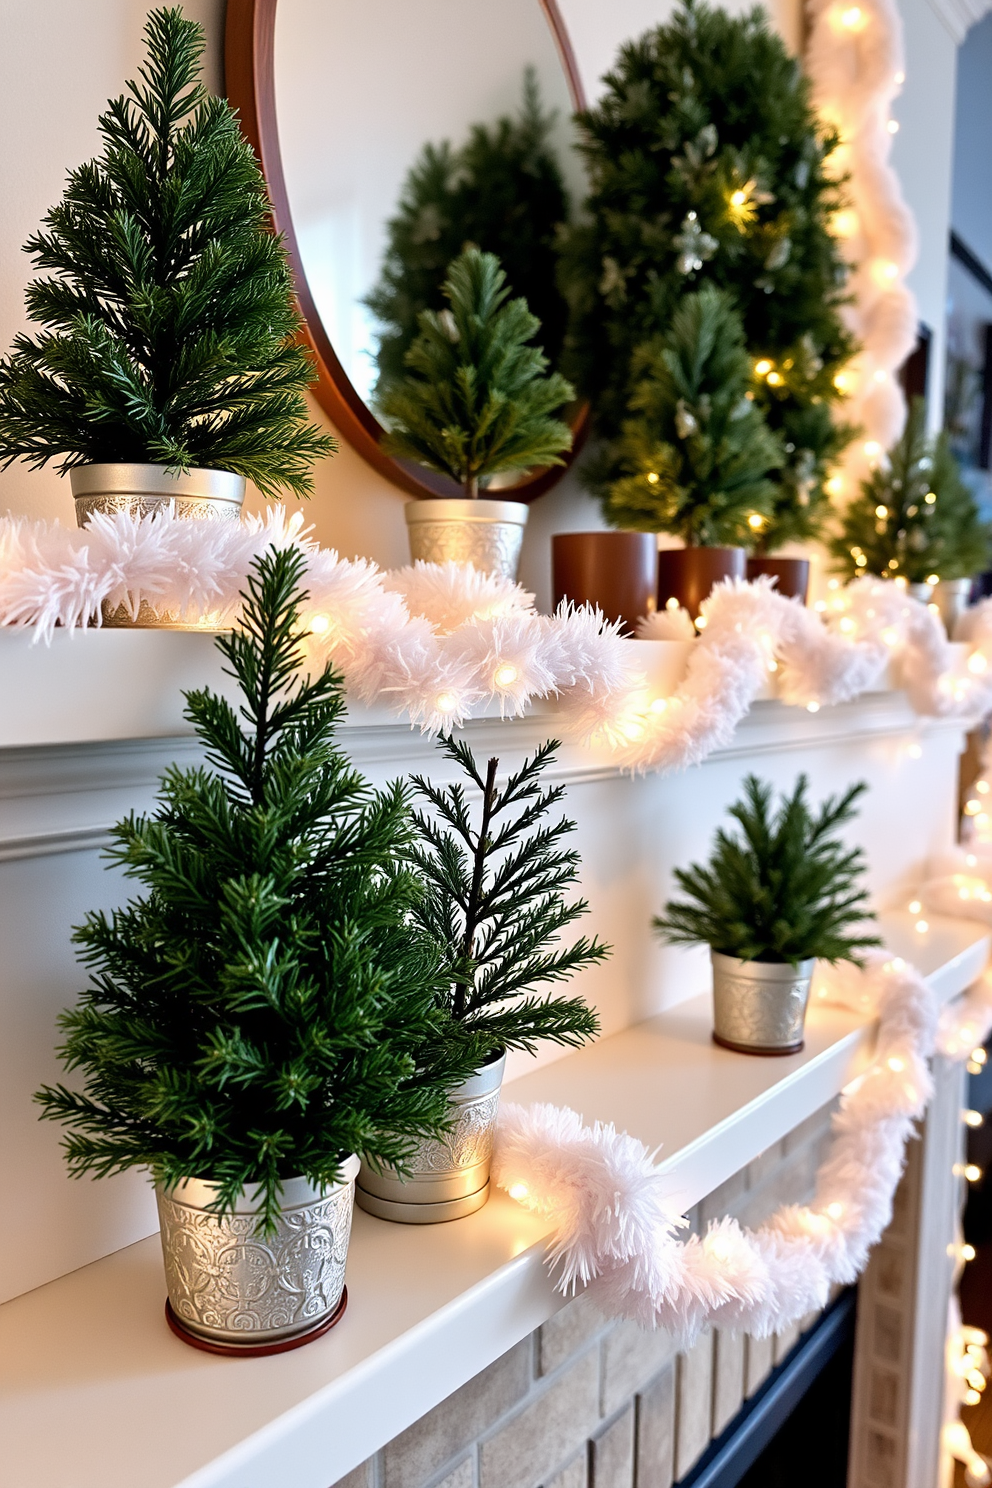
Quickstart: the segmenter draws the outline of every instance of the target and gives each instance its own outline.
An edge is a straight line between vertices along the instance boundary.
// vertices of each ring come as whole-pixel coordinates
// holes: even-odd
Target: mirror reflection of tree
[[[424,310],[441,308],[441,290],[451,262],[470,244],[500,258],[512,296],[524,298],[541,323],[539,339],[553,367],[558,363],[565,333],[568,308],[556,285],[556,239],[559,227],[569,219],[569,200],[560,164],[550,141],[558,111],[543,111],[535,72],[528,67],[524,76],[522,105],[518,114],[473,126],[464,145],[457,149],[449,142],[425,144],[405,181],[396,215],[388,222],[387,246],[379,283],[364,301],[381,323],[374,398],[379,402],[389,385],[405,373],[404,358],[418,333],[418,315]]]

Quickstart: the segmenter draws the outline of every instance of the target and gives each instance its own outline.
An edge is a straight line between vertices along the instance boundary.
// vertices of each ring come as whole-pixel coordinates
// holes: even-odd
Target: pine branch
[[[226,100],[209,97],[199,80],[204,42],[203,29],[172,7],[152,11],[145,26],[147,60],[125,94],[109,104],[99,123],[104,152],[70,174],[65,194],[25,246],[41,276],[28,285],[27,310],[40,332],[16,337],[10,355],[0,361],[0,463],[22,458],[35,467],[56,459],[60,470],[96,461],[160,463],[173,470],[223,468],[252,479],[264,495],[310,494],[312,461],[334,452],[334,441],[308,422],[304,392],[317,374],[297,335],[300,327],[285,248],[268,230],[268,199],[258,164]]]
[[[874,918],[868,907],[868,895],[861,885],[865,859],[860,849],[845,850],[835,834],[837,829],[856,815],[855,804],[867,787],[859,782],[838,797],[827,798],[815,815],[807,804],[808,779],[801,775],[791,796],[784,798],[773,818],[771,786],[750,774],[745,780],[745,795],[729,809],[742,831],[738,837],[719,829],[709,863],[675,871],[675,880],[686,899],[671,899],[653,925],[670,944],[707,944],[719,952],[746,960],[797,962],[810,957],[859,961],[860,952],[881,943],[865,926]]]
[[[389,383],[378,397],[378,407],[387,427],[387,449],[401,458],[411,459],[458,481],[471,498],[496,474],[562,463],[562,452],[571,447],[571,430],[554,414],[575,395],[571,385],[557,372],[546,376],[548,360],[538,348],[528,345],[540,327],[522,299],[508,301],[507,279],[495,256],[470,247],[450,264],[442,291],[449,307],[441,313],[425,309],[418,318],[419,334],[405,355],[406,376]]]
[[[781,449],[758,408],[748,398],[751,376],[740,317],[728,295],[708,286],[681,299],[666,336],[637,350],[633,371],[632,411],[619,438],[603,447],[585,478],[602,499],[605,516],[616,525],[675,533],[688,545],[743,544],[753,539],[752,519],[768,517],[774,488],[768,476],[781,461]]]
[[[568,306],[556,283],[557,235],[570,213],[562,171],[550,142],[557,116],[543,110],[533,70],[525,72],[522,108],[516,117],[500,117],[493,125],[474,125],[464,145],[426,144],[405,178],[396,213],[386,226],[387,245],[379,283],[365,301],[382,325],[377,356],[377,399],[406,374],[405,356],[418,336],[420,312],[439,308],[447,268],[469,243],[497,257],[504,268],[511,294],[524,299],[541,324],[543,347],[552,365],[557,365],[565,338]]]
[[[404,786],[373,792],[332,739],[342,705],[340,680],[330,670],[307,678],[297,630],[304,559],[291,547],[259,558],[243,597],[244,628],[221,641],[221,649],[244,700],[241,709],[206,691],[188,695],[188,713],[208,754],[208,766],[166,772],[155,813],[118,822],[109,855],[143,891],[120,910],[89,915],[74,937],[90,979],[76,1006],[61,1017],[65,1068],[82,1073],[82,1090],[46,1086],[38,1095],[44,1117],[63,1122],[70,1171],[103,1174],[144,1166],[167,1188],[187,1176],[218,1184],[217,1210],[225,1212],[246,1185],[262,1192],[261,1228],[272,1228],[285,1179],[301,1173],[317,1185],[336,1181],[344,1155],[355,1151],[403,1169],[416,1142],[442,1135],[449,1119],[447,1091],[478,1064],[471,1041],[447,1039],[450,959],[416,917],[424,892],[409,864],[414,832]]]
[[[542,826],[545,815],[561,799],[562,787],[541,788],[541,776],[559,746],[548,740],[498,787],[498,759],[490,759],[483,774],[466,742],[442,735],[440,747],[482,797],[475,822],[460,780],[442,788],[415,776],[413,786],[433,811],[413,813],[418,838],[409,855],[427,890],[414,912],[422,928],[447,946],[449,986],[441,1004],[448,1017],[438,1037],[481,1060],[496,1047],[532,1048],[535,1040],[546,1037],[569,1045],[594,1035],[597,1017],[579,999],[531,999],[525,995],[538,984],[564,981],[583,968],[603,960],[610,950],[596,939],[582,937],[559,949],[551,949],[563,930],[589,910],[585,900],[565,898],[578,876],[578,853],[558,851],[558,840],[575,829],[569,820]]]
[[[861,484],[859,496],[845,509],[839,533],[830,546],[839,571],[852,577],[864,573],[922,583],[932,576],[947,579],[972,576],[984,570],[992,555],[992,525],[982,520],[975,498],[962,479],[945,434],[931,440],[927,434],[925,401],[914,398],[903,432],[880,465]]]

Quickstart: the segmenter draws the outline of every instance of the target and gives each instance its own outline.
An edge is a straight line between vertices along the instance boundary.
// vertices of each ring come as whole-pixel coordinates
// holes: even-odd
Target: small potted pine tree
[[[666,336],[643,344],[635,353],[629,414],[618,437],[605,443],[587,469],[587,481],[600,497],[607,520],[614,526],[669,533],[682,540],[683,548],[659,552],[657,602],[662,608],[673,598],[695,618],[716,581],[746,575],[746,544],[769,514],[774,489],[769,475],[781,461],[780,445],[750,394],[751,371],[740,316],[728,294],[709,285],[681,299]]]
[[[99,119],[103,154],[71,172],[64,195],[24,247],[42,274],[26,290],[27,315],[41,330],[16,337],[12,352],[0,361],[0,463],[23,459],[36,468],[54,459],[69,477],[81,526],[93,511],[129,510],[137,516],[165,505],[180,516],[238,518],[248,478],[269,498],[284,490],[306,497],[312,489],[311,463],[334,450],[334,440],[308,422],[304,392],[317,374],[297,335],[300,326],[285,249],[268,227],[269,203],[260,168],[227,101],[208,94],[199,80],[205,33],[176,7],[152,10],[144,27],[148,56],[139,76]]]
[[[535,994],[536,986],[558,983],[609,955],[609,947],[584,935],[559,948],[560,933],[588,911],[585,900],[565,897],[577,878],[578,853],[561,845],[575,825],[565,818],[548,824],[546,817],[564,794],[564,786],[542,789],[541,776],[559,746],[555,740],[544,744],[499,786],[499,759],[490,757],[483,773],[467,743],[442,736],[442,750],[464,779],[443,787],[417,776],[413,783],[430,810],[415,813],[418,836],[410,861],[427,890],[412,912],[423,933],[445,946],[447,978],[438,1000],[439,1023],[428,1059],[440,1057],[447,1068],[464,1060],[474,1072],[451,1092],[452,1122],[444,1138],[423,1144],[405,1175],[375,1162],[363,1163],[356,1192],[359,1206],[380,1217],[408,1223],[429,1223],[461,1217],[483,1207],[488,1197],[490,1161],[506,1050],[532,1051],[541,1039],[574,1048],[597,1034],[598,1018],[580,997]],[[478,811],[470,811],[465,787],[479,795]]]
[[[967,600],[972,578],[988,566],[992,552],[992,527],[983,521],[974,498],[962,478],[945,433],[931,440],[926,431],[926,404],[914,398],[902,433],[883,461],[861,485],[859,495],[844,512],[839,533],[830,547],[839,570],[849,577],[865,574],[904,580],[917,598],[936,601],[950,633]]]
[[[473,1067],[465,1054],[438,1036],[446,960],[412,916],[422,890],[406,858],[414,835],[404,786],[373,793],[332,737],[343,707],[341,681],[328,667],[309,675],[301,626],[303,554],[291,547],[261,557],[249,579],[239,629],[217,641],[244,698],[240,710],[207,690],[187,694],[187,714],[206,750],[207,766],[166,772],[156,813],[119,822],[110,856],[146,891],[118,911],[91,914],[74,935],[92,979],[77,1006],[62,1015],[65,1066],[82,1072],[82,1085],[46,1087],[37,1095],[46,1117],[66,1124],[69,1170],[101,1176],[133,1167],[149,1169],[157,1189],[171,1326],[185,1341],[217,1353],[277,1352],[314,1339],[340,1316],[358,1153],[404,1170],[413,1149],[448,1129],[447,1089]]]
[[[817,959],[858,961],[862,951],[881,943],[867,928],[872,919],[867,893],[859,884],[865,865],[861,849],[847,849],[837,836],[837,829],[856,815],[854,804],[867,787],[861,782],[812,810],[807,801],[808,779],[801,775],[792,794],[783,798],[776,813],[772,812],[772,788],[751,774],[744,781],[744,798],[729,808],[741,829],[739,836],[719,829],[708,865],[675,870],[675,879],[686,898],[669,900],[654,927],[671,944],[710,946],[713,971],[714,1039],[720,1046],[746,1053],[781,1056],[802,1050],[809,988]]]
[[[495,255],[467,248],[450,266],[443,288],[447,308],[418,315],[419,334],[405,355],[406,375],[387,382],[376,403],[388,432],[385,447],[398,458],[410,460],[447,476],[463,488],[463,498],[443,497],[405,505],[412,557],[430,561],[469,561],[481,569],[515,577],[528,507],[518,502],[487,499],[479,495],[497,476],[562,463],[562,454],[572,446],[570,427],[555,415],[575,396],[572,387],[559,373],[547,373],[547,357],[531,342],[540,325],[523,299],[509,300],[505,276]]]

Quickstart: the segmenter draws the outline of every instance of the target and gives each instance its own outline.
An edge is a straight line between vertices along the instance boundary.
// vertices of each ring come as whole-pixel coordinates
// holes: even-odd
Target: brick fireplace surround
[[[631,1323],[607,1321],[580,1296],[334,1486],[340,1488],[668,1488],[681,1481],[817,1317],[816,1313],[786,1332],[761,1340],[720,1330],[707,1331],[688,1352],[679,1352],[668,1333],[644,1331]],[[960,1205],[960,1183],[946,1157],[962,1149],[959,1114],[963,1098],[960,1068],[938,1061],[937,1093],[920,1140],[911,1144],[891,1223],[860,1284],[849,1488],[937,1488],[937,1448],[941,1407],[940,1360],[953,1267],[944,1230],[926,1231],[924,1208],[953,1215]],[[728,1213],[747,1226],[757,1225],[782,1204],[807,1202],[829,1133],[831,1102],[704,1199],[689,1216],[695,1232]]]

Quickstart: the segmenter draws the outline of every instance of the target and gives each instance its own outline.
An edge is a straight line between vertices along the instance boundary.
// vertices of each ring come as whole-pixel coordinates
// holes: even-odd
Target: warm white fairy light
[[[310,621],[310,631],[315,634],[320,635],[326,634],[331,629],[331,622],[329,617],[324,614],[315,614]]]
[[[973,1109],[968,1109],[963,1112],[962,1119],[965,1125],[971,1128],[977,1128],[982,1126],[984,1122],[984,1117],[982,1113]]]
[[[496,669],[493,675],[494,686],[499,689],[504,689],[513,685],[519,679],[519,672],[517,667],[510,663],[502,663]]]

